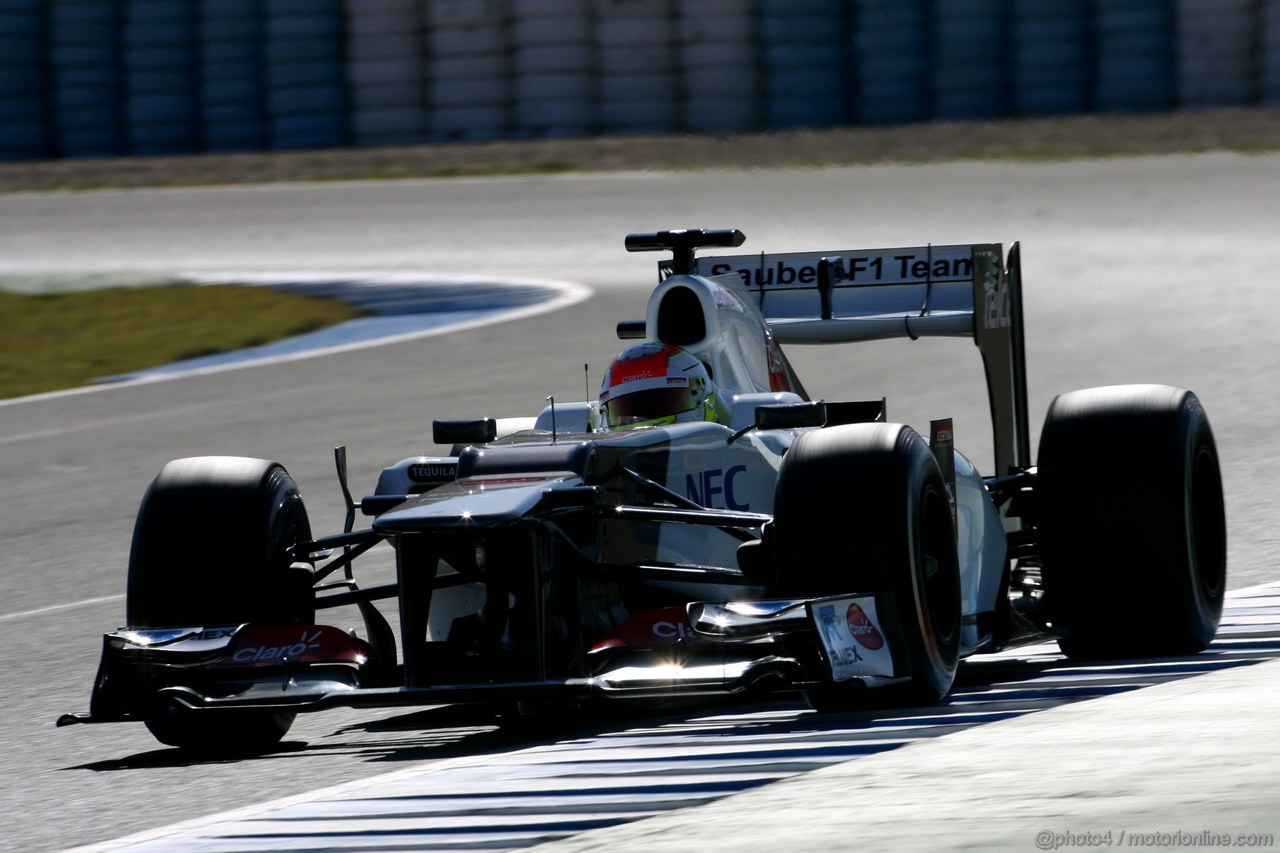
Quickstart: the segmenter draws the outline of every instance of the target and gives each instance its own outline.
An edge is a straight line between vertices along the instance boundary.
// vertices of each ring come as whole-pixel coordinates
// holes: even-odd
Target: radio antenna
[[[548,395],[545,399],[550,402],[552,423],[552,439],[553,445],[557,440],[557,432],[556,417],[554,395]]]

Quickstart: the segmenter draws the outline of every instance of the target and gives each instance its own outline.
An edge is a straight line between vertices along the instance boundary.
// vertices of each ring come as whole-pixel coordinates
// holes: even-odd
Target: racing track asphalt
[[[404,714],[335,712],[301,720],[289,742],[309,744],[255,761],[192,764],[159,749],[138,726],[103,726],[54,731],[51,720],[86,704],[101,630],[117,627],[132,518],[147,481],[168,458],[205,453],[251,454],[281,459],[297,477],[318,530],[337,529],[341,513],[329,448],[349,444],[353,487],[367,489],[384,463],[431,448],[427,434],[432,416],[531,414],[549,393],[568,400],[586,393],[621,344],[610,336],[615,321],[640,316],[656,256],[623,254],[622,234],[664,227],[741,227],[751,249],[789,250],[1019,239],[1023,242],[1033,429],[1054,393],[1088,385],[1141,381],[1177,383],[1198,391],[1215,426],[1227,480],[1232,588],[1277,579],[1274,483],[1280,478],[1271,425],[1280,419],[1272,378],[1280,374],[1274,331],[1280,246],[1273,238],[1280,157],[1207,155],[1086,162],[529,178],[0,196],[0,275],[291,270],[561,280],[592,286],[595,297],[551,315],[326,357],[0,406],[0,536],[5,593],[0,622],[4,683],[0,704],[8,783],[0,794],[0,833],[21,850],[59,849],[347,781],[439,754],[431,733],[377,727]],[[976,354],[955,342],[922,341],[790,352],[815,395],[848,400],[888,395],[891,417],[911,422],[953,415],[958,445],[984,464],[986,408]]]

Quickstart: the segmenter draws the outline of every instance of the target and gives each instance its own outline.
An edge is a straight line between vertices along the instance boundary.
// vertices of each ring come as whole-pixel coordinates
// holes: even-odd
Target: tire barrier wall
[[[1280,0],[0,0],[0,160],[401,144],[415,142],[683,132],[716,133],[957,119],[1280,104]]]
[[[523,138],[584,136],[595,132],[599,122],[594,32],[595,4],[588,0],[512,0],[510,7],[510,40],[512,45],[509,70],[512,82],[509,135]],[[612,67],[625,60],[624,53]]]
[[[511,68],[512,24],[509,12],[512,4],[506,0],[427,0],[423,5],[425,14],[424,50],[420,59],[427,82],[427,101],[419,105],[431,139],[495,139],[507,136],[511,128],[512,77]],[[557,0],[548,0],[548,5],[557,5]],[[353,5],[360,0],[348,0]]]
[[[49,22],[42,3],[37,0],[4,0],[0,5],[0,159],[26,159],[47,157],[52,149],[52,129],[47,119],[53,89],[48,71],[48,58],[50,53]]]
[[[347,90],[345,0],[262,0],[264,57],[263,82],[269,147],[279,149],[338,147],[350,142]]]
[[[258,0],[199,0],[196,59],[199,68],[198,101],[201,149],[216,152],[267,148],[269,137],[266,104],[262,94],[265,90],[265,32],[263,20],[257,11]]]
[[[125,76],[123,51],[124,19],[122,6],[110,0],[64,0],[49,9],[40,4],[47,17],[48,83],[48,108],[45,115],[50,154],[65,156],[110,156],[128,153],[127,122],[124,107]],[[0,133],[0,139],[8,140],[17,129],[15,125],[6,123]],[[9,148],[8,142],[0,142],[0,150]]]

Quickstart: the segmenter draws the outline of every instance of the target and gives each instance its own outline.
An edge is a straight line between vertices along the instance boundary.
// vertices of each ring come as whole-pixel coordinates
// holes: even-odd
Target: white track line
[[[0,615],[0,622],[7,621],[86,606],[108,602],[121,600],[125,598],[124,593],[53,605],[22,611]]]

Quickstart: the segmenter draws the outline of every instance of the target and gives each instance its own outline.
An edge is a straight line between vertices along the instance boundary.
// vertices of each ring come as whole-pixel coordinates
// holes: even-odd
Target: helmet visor
[[[694,408],[697,402],[697,392],[689,387],[673,387],[642,390],[614,398],[604,404],[610,426],[614,428],[669,417]]]

